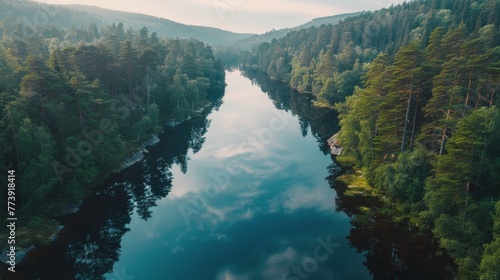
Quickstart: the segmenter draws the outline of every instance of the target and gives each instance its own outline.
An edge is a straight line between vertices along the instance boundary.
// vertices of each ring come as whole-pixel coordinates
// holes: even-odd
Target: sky
[[[403,0],[273,0],[143,0],[139,1],[134,0],[36,0],[40,2],[44,2],[52,4],[74,4],[91,5],[109,9],[147,14],[168,19],[185,24],[207,26],[214,27],[240,33],[262,33],[275,29],[298,26],[315,18],[352,12],[374,10],[404,2]]]

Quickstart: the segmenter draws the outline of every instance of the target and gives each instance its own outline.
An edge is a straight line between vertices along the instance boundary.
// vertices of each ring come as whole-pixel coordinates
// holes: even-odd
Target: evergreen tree
[[[424,74],[420,64],[424,58],[418,44],[414,42],[403,48],[397,53],[392,67],[388,69],[392,78],[387,86],[388,93],[380,107],[381,113],[377,123],[381,136],[376,140],[377,144],[386,157],[391,156],[399,151],[404,153],[407,145],[412,146],[415,134],[418,128],[417,119],[420,107],[419,102],[424,80]]]

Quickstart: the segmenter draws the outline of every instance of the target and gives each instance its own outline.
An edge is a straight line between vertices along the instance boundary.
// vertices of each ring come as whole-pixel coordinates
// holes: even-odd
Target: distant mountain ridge
[[[355,12],[353,13],[348,13],[336,15],[317,18],[314,19],[307,23],[301,25],[291,29],[293,30],[297,30],[305,28],[307,28],[315,26],[320,26],[323,24],[331,24],[333,25],[346,18],[356,16],[362,13],[363,12]]]
[[[114,24],[123,23],[126,29],[130,27],[136,30],[140,29],[145,26],[151,32],[156,32],[160,36],[175,38],[192,38],[200,40],[210,44],[220,44],[248,37],[254,34],[242,34],[210,27],[188,25],[161,18],[143,14],[118,11],[100,8],[95,6],[77,5],[53,5],[34,1],[24,0],[0,0],[0,19],[35,26],[43,25],[49,23],[62,28],[68,29],[73,27],[78,28],[86,28],[91,24],[96,24],[99,29]]]
[[[261,34],[237,33],[216,28],[183,24],[167,19],[144,14],[127,12],[100,8],[96,6],[80,5],[53,5],[30,0],[0,0],[0,18],[24,24],[32,23],[32,25],[43,24],[45,20],[59,27],[67,29],[74,28],[86,28],[91,24],[96,24],[99,29],[114,24],[123,23],[126,29],[131,27],[136,30],[146,26],[150,32],[156,32],[160,37],[181,38],[194,38],[213,45],[222,45],[229,44],[239,46],[243,49],[248,49],[262,42],[269,42],[274,38],[280,38],[292,31],[314,26],[318,27],[324,24],[336,24],[345,18],[358,15],[360,13],[350,13],[318,18],[296,27],[274,30]]]
[[[89,19],[92,19],[94,23],[100,21],[105,25],[109,25],[113,23],[123,22],[127,26],[132,26],[135,28],[141,28],[145,25],[151,32],[157,32],[158,35],[173,38],[195,38],[211,44],[217,44],[224,43],[248,37],[254,34],[247,34],[237,33],[216,28],[210,27],[182,24],[168,19],[142,14],[118,11],[105,9],[94,6],[78,5],[64,5],[69,9],[78,13],[85,13]]]

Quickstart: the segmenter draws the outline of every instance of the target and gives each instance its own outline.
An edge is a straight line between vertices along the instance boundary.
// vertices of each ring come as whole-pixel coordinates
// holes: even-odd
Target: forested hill
[[[322,25],[334,25],[348,17],[355,16],[361,13],[350,13],[331,16],[319,18],[316,18],[304,24],[295,27],[276,30],[272,30],[263,34],[258,34],[250,36],[246,38],[239,39],[230,43],[229,46],[238,50],[250,50],[254,46],[261,43],[266,42],[271,42],[274,38],[278,39],[283,37],[289,33],[289,32],[308,28],[313,27],[319,27]]]
[[[47,243],[57,227],[54,217],[66,214],[74,209],[88,193],[114,170],[118,168],[125,157],[138,149],[141,143],[153,133],[159,132],[167,120],[184,120],[190,116],[196,116],[205,107],[222,96],[225,86],[225,73],[222,63],[214,58],[211,47],[199,41],[163,38],[143,27],[139,30],[124,30],[121,24],[108,26],[100,30],[94,25],[84,29],[63,30],[54,25],[41,25],[33,26],[3,19],[0,25],[0,171],[14,170],[16,189],[16,216],[19,220],[16,244],[18,249],[37,243]],[[4,183],[0,195],[1,206],[7,210],[7,183]],[[2,238],[1,248],[6,245],[7,238]],[[0,215],[4,218],[8,211],[3,211]],[[5,230],[1,230],[0,236],[4,236]]]
[[[364,171],[364,175],[372,185],[379,189],[388,205],[396,211],[394,218],[410,227],[433,231],[441,246],[457,262],[457,279],[500,279],[500,115],[498,96],[500,85],[500,0],[423,0],[415,1],[346,19],[337,25],[294,31],[281,39],[258,45],[250,52],[243,53],[242,64],[262,69],[275,79],[284,80],[300,91],[315,94],[317,106],[333,106],[339,111],[341,128],[338,139],[345,148],[342,161],[351,163]]]
[[[100,29],[113,24],[126,23],[124,26],[125,32],[130,28],[137,30],[145,26],[152,32],[157,32],[158,36],[163,37],[187,39],[194,38],[210,44],[220,44],[248,37],[253,34],[240,34],[215,28],[182,24],[166,19],[142,14],[117,11],[99,8],[94,6],[74,5],[51,5],[43,3],[26,0],[0,0],[0,19],[7,21],[31,25],[54,25],[59,28],[63,28],[68,31],[72,29],[85,29],[94,24]]]
[[[416,41],[422,48],[428,45],[431,33],[437,26],[447,30],[451,27],[458,27],[462,22],[465,26],[465,36],[472,34],[478,35],[482,27],[484,32],[491,28],[490,23],[494,27],[493,34],[480,32],[486,36],[493,36],[491,44],[496,47],[499,40],[495,32],[500,20],[497,15],[500,8],[498,1],[477,1],[465,0],[459,1],[438,0],[416,1],[372,12],[365,12],[357,16],[348,18],[335,25],[328,25],[292,31],[284,37],[257,45],[252,51],[245,52],[240,58],[240,63],[247,66],[257,67],[269,74],[272,78],[289,82],[291,86],[302,92],[311,92],[321,100],[330,104],[345,100],[346,96],[352,94],[355,85],[361,85],[361,78],[367,71],[366,66],[382,51],[392,59],[397,51],[411,41]]]

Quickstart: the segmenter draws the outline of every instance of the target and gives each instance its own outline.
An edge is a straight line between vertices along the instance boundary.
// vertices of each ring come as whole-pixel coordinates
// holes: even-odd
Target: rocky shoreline
[[[157,145],[160,141],[160,140],[156,134],[153,134],[149,139],[143,142],[142,141],[141,147],[140,149],[136,151],[126,158],[124,160],[119,168],[113,171],[113,173],[117,173],[122,171],[142,161],[147,153],[149,153],[150,152],[146,149]]]

